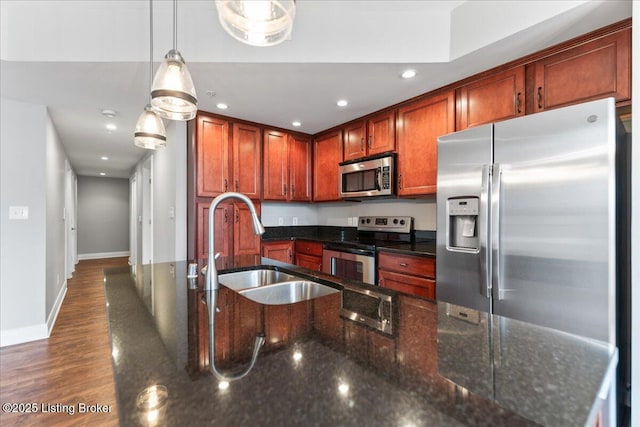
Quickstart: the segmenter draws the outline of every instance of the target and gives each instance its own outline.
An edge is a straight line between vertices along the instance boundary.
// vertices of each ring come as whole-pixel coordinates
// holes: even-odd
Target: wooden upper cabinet
[[[395,111],[392,110],[375,115],[365,120],[358,121],[348,125],[343,128],[344,148],[344,161],[349,160],[390,151],[394,151],[396,147],[395,140]]]
[[[233,206],[229,203],[222,203],[216,209],[214,220],[215,220],[215,236],[214,249],[216,253],[220,252],[222,257],[230,256],[232,252],[232,239],[229,230],[233,213]],[[196,241],[197,259],[208,259],[208,219],[210,202],[197,202],[197,237]]]
[[[313,181],[313,197],[314,201],[332,201],[339,200],[339,163],[342,162],[343,152],[341,131],[332,131],[319,136],[314,140]]]
[[[456,131],[479,125],[521,116],[525,114],[525,67],[521,66],[470,83],[457,89],[456,94],[457,111],[456,118]]]
[[[289,200],[296,201],[312,201],[312,196],[311,178],[312,176],[312,147],[311,138],[294,135],[289,135],[289,181],[290,185]]]
[[[311,201],[311,142],[310,138],[292,134],[287,134],[279,131],[265,130],[264,135],[264,200]]]
[[[531,113],[607,97],[615,97],[616,101],[625,101],[631,98],[630,86],[631,76],[631,29],[626,29],[550,56],[535,62],[530,66],[533,83],[529,97],[533,100]]]
[[[288,166],[287,152],[288,154],[287,134],[282,132],[271,130],[264,130],[264,172],[263,176],[264,200],[287,200],[287,190],[288,181],[287,177],[288,171],[287,164]]]
[[[233,123],[233,187],[235,191],[246,195],[252,199],[260,199],[261,195],[262,158],[261,157],[261,130],[257,127],[243,124]]]
[[[401,107],[398,111],[398,162],[398,196],[411,196],[435,194],[437,177],[437,137],[453,132],[455,128],[455,104],[453,91],[448,91]]]
[[[257,255],[261,253],[260,248],[260,244],[261,240],[260,236],[255,234],[253,226],[253,222],[250,211],[247,205],[243,203],[234,203],[233,208],[234,212],[233,239],[233,247],[234,255]],[[255,203],[256,210],[259,216],[261,207],[259,203]]]
[[[396,146],[395,110],[381,113],[373,116],[367,120],[367,139],[368,155],[372,155],[395,150]]]
[[[366,132],[365,121],[363,120],[348,125],[343,128],[344,154],[344,161],[366,156],[367,152],[365,140],[366,138]]]
[[[228,190],[231,177],[230,171],[231,165],[230,161],[229,142],[229,125],[227,121],[204,115],[198,115],[197,119],[196,128],[197,196],[200,197],[214,197]]]

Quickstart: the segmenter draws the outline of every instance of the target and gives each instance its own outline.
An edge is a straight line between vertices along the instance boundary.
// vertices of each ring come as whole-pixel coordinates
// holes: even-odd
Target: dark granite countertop
[[[251,373],[223,389],[208,371],[207,326],[201,279],[187,280],[187,262],[146,265],[133,269],[105,269],[105,283],[118,407],[121,425],[319,426],[422,425],[446,426],[593,425],[600,402],[599,393],[613,372],[618,353],[606,344],[492,315],[493,321],[501,331],[499,364],[492,366],[494,382],[490,393],[468,391],[439,375],[438,366],[451,367],[450,361],[438,359],[437,327],[443,328],[447,345],[463,344],[470,338],[463,324],[443,322],[441,304],[397,293],[398,321],[394,336],[383,335],[339,316],[340,293],[290,305],[260,305],[222,286],[219,292],[220,312],[216,314],[216,365],[226,371],[243,366],[249,358],[254,335],[258,332],[266,333],[266,342]],[[258,257],[248,256],[218,261],[230,271],[263,265],[311,275],[321,281],[333,278],[328,275]],[[162,384],[169,390],[167,403],[155,410],[138,410],[135,400],[144,389]],[[487,361],[467,360],[463,351],[459,356],[471,372],[482,372]]]
[[[436,257],[436,240],[427,240],[425,241],[418,241],[410,243],[398,244],[387,246],[381,246],[377,248],[378,251],[414,255]]]

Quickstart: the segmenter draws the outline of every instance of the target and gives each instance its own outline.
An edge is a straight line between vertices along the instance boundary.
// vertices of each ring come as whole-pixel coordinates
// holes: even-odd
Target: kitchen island
[[[119,416],[122,425],[239,425],[414,426],[430,425],[443,426],[593,425],[600,403],[599,395],[606,388],[615,367],[618,352],[605,344],[511,320],[504,324],[519,337],[501,343],[505,351],[499,363],[510,367],[510,380],[500,382],[490,396],[475,394],[438,375],[437,334],[437,303],[389,291],[398,300],[394,334],[382,334],[340,316],[340,293],[294,304],[273,306],[255,303],[221,286],[216,324],[216,366],[225,371],[243,367],[249,358],[254,334],[264,332],[267,340],[252,371],[243,379],[222,386],[208,371],[207,322],[202,300],[202,278],[187,280],[187,262],[152,264],[134,269],[104,270]],[[233,271],[261,265],[305,274],[340,289],[343,282],[328,275],[258,257],[250,256],[221,261]],[[162,384],[169,394],[165,404],[151,409],[136,406],[141,393]],[[465,340],[464,330],[459,330],[459,340]]]

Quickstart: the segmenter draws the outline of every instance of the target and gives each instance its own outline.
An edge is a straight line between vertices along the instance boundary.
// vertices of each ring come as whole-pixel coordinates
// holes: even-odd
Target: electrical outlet
[[[298,217],[292,217],[292,225],[298,225]]]
[[[283,217],[278,217],[278,225],[281,226],[285,223],[284,222]]]
[[[9,219],[22,219],[20,220],[28,219],[29,215],[29,210],[28,206],[10,206],[9,209]]]

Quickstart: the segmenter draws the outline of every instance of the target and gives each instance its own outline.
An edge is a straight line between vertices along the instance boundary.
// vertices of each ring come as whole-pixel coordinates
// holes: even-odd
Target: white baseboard
[[[61,307],[67,291],[67,281],[65,280],[55,301],[50,314],[47,319],[47,324],[48,336],[50,336],[52,330],[59,313]]]
[[[48,338],[47,326],[44,322],[43,324],[36,325],[2,331],[0,333],[0,347],[2,347],[34,341]]]
[[[122,251],[118,252],[111,252],[99,253],[79,254],[77,259],[81,260],[98,259],[107,258],[126,257],[130,255],[130,251]]]

